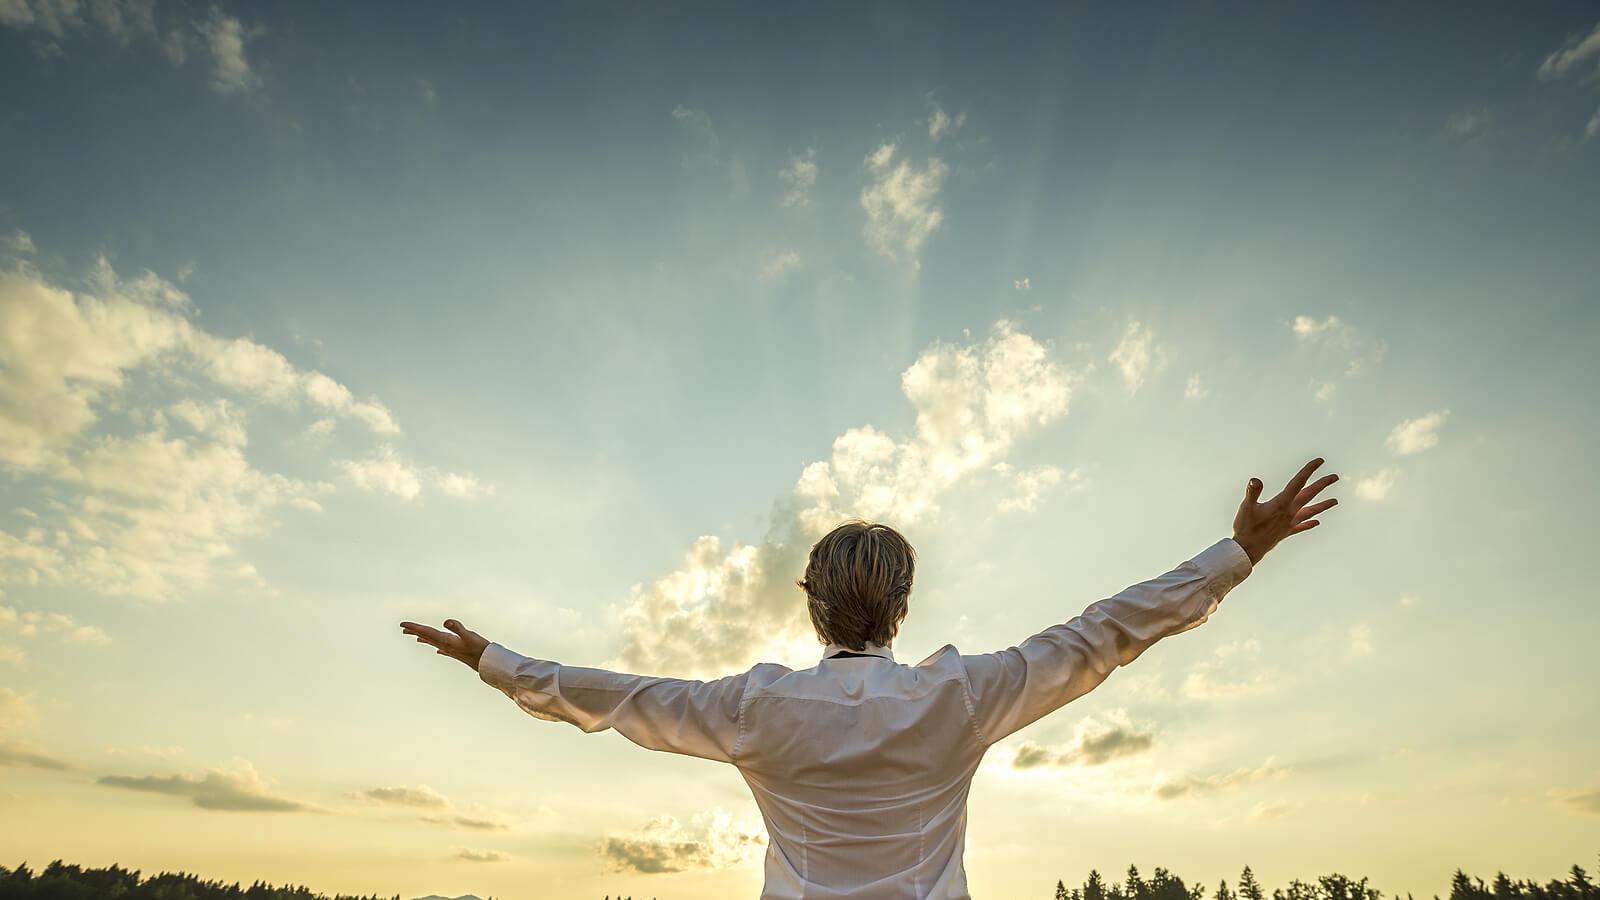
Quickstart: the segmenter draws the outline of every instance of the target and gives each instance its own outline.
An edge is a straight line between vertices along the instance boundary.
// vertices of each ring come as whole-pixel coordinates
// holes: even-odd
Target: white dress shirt
[[[1202,624],[1253,566],[1235,541],[1224,538],[1176,568],[1088,606],[1081,614],[1001,651],[967,656],[948,643],[914,666],[896,662],[889,647],[868,644],[863,656],[827,657],[850,648],[830,643],[818,664],[800,671],[769,662],[711,681],[633,675],[522,656],[494,642],[479,661],[479,676],[536,718],[570,723],[588,733],[613,728],[641,747],[732,763],[748,783],[768,830],[763,900],[970,898],[963,863],[967,796],[973,774],[989,746],[1098,686],[1118,666],[1130,663],[1156,641]]]

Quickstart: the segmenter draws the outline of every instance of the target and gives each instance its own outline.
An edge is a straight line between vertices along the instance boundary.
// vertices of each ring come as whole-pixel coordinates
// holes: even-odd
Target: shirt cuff
[[[1213,598],[1219,599],[1248,576],[1254,567],[1242,547],[1230,537],[1220,540],[1196,556],[1193,560],[1205,577]]]
[[[515,672],[519,664],[527,658],[495,642],[491,642],[484,650],[478,664],[478,672],[482,681],[502,691],[508,690],[514,683]]]

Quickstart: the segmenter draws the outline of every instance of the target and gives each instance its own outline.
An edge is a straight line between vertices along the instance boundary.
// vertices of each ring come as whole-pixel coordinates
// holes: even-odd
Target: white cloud
[[[1008,463],[1003,461],[994,463],[993,470],[1008,478],[1013,493],[999,501],[997,508],[1000,512],[1027,511],[1033,510],[1047,494],[1054,493],[1065,495],[1078,492],[1087,487],[1087,479],[1078,467],[1066,473],[1062,468],[1051,465],[1040,465],[1017,470]]]
[[[212,61],[210,87],[220,93],[240,93],[248,91],[260,83],[259,75],[254,71],[246,57],[246,42],[254,33],[247,31],[239,19],[224,14],[214,7],[209,18],[194,24],[203,37]]]
[[[1538,76],[1545,80],[1563,77],[1587,61],[1600,55],[1600,24],[1596,24],[1588,34],[1571,38],[1564,47],[1548,55],[1541,64],[1538,70]]]
[[[1444,130],[1449,136],[1458,140],[1469,141],[1482,135],[1488,128],[1492,121],[1492,113],[1486,108],[1477,108],[1454,112],[1445,121]]]
[[[1382,501],[1390,495],[1399,472],[1398,468],[1386,468],[1366,478],[1359,480],[1356,486],[1358,496],[1365,500],[1372,501]]]
[[[784,188],[784,192],[780,200],[780,206],[787,208],[802,208],[809,205],[811,192],[816,182],[818,174],[814,148],[808,148],[804,156],[793,156],[790,161],[778,174]]]
[[[192,301],[178,286],[151,273],[122,279],[102,256],[77,292],[52,284],[24,262],[0,274],[0,467],[50,485],[59,498],[23,533],[0,532],[0,583],[63,583],[107,593],[163,599],[208,588],[222,579],[259,582],[251,566],[236,557],[240,539],[265,532],[281,504],[316,509],[315,497],[332,485],[260,470],[245,455],[250,410],[261,404],[355,420],[374,432],[391,435],[399,430],[388,410],[375,399],[357,399],[348,388],[323,373],[298,368],[277,351],[246,338],[227,338],[209,333],[192,322]]]
[[[860,204],[867,216],[865,235],[868,245],[879,254],[894,260],[906,259],[913,268],[920,268],[919,254],[924,243],[943,221],[943,214],[937,203],[938,193],[948,169],[939,158],[930,158],[921,170],[915,169],[907,159],[895,160],[897,145],[886,143],[865,158],[870,181],[861,191]]]
[[[67,614],[34,610],[20,611],[10,606],[0,605],[0,631],[24,638],[33,639],[44,635],[58,637],[69,642],[101,645],[111,642],[109,637],[100,627],[81,624]]]
[[[1019,278],[1014,280],[1014,289],[1018,291],[1031,291],[1031,279],[1028,277]]]
[[[1353,377],[1365,374],[1376,368],[1386,353],[1388,345],[1380,339],[1367,336],[1336,315],[1330,315],[1321,320],[1305,315],[1298,315],[1292,322],[1290,327],[1298,343],[1316,352],[1340,360],[1343,377]],[[1317,402],[1326,402],[1332,399],[1337,388],[1336,381],[1324,380],[1314,392]]]
[[[703,161],[714,165],[718,162],[720,152],[718,136],[712,124],[711,118],[705,110],[687,107],[679,104],[672,111],[672,117],[681,126],[698,137],[702,144],[701,149],[694,155]]]
[[[786,273],[801,267],[801,258],[797,251],[776,252],[771,254],[763,265],[760,274],[764,280],[776,280]]]
[[[635,834],[603,838],[595,848],[610,871],[652,874],[702,870],[717,870],[741,867],[766,850],[767,839],[760,823],[737,821],[725,811],[716,810],[694,814],[690,826],[685,826],[669,815],[661,815],[651,820]]]
[[[420,496],[425,481],[430,481],[442,492],[451,497],[469,499],[493,493],[492,485],[485,484],[471,474],[445,472],[430,466],[418,466],[405,460],[390,446],[383,445],[367,458],[341,460],[338,464],[353,484],[366,491],[386,493],[408,502]]]
[[[31,727],[37,718],[36,710],[30,697],[8,687],[0,686],[0,732],[9,732]]]
[[[1066,414],[1073,379],[1048,357],[1048,348],[1002,319],[984,343],[964,346],[935,341],[901,375],[902,390],[916,410],[914,433],[900,440],[869,425],[852,428],[834,439],[830,457],[804,466],[792,493],[777,503],[766,538],[756,545],[737,542],[726,550],[717,536],[701,536],[691,544],[682,567],[647,584],[634,585],[632,598],[617,612],[625,638],[619,657],[605,666],[631,670],[721,674],[762,659],[801,660],[819,647],[804,610],[803,595],[795,585],[811,543],[850,515],[909,528],[938,515],[940,498],[959,481],[1000,461],[1018,437]]]
[[[1187,796],[1196,796],[1245,786],[1284,776],[1289,772],[1288,768],[1276,765],[1273,757],[1268,757],[1259,767],[1242,767],[1230,772],[1205,776],[1187,775],[1158,782],[1153,791],[1156,796],[1164,801]]]
[[[965,110],[952,117],[931,96],[928,101],[932,109],[928,123],[928,128],[930,140],[937,142],[944,136],[957,130],[965,124],[967,116]]]
[[[1183,684],[1183,692],[1193,699],[1211,701],[1224,701],[1268,692],[1277,686],[1278,680],[1274,673],[1262,666],[1259,657],[1259,642],[1253,639],[1225,644],[1216,648],[1211,659],[1196,664],[1187,675]]]
[[[1347,655],[1351,658],[1360,658],[1371,656],[1375,651],[1374,635],[1372,627],[1367,622],[1361,622],[1352,626],[1347,634],[1346,647]]]
[[[1600,106],[1595,111],[1585,125],[1583,133],[1583,140],[1586,141],[1593,139],[1598,134],[1600,134]]]
[[[506,862],[515,859],[510,855],[499,851],[483,849],[475,849],[460,847],[452,847],[452,854],[454,858],[472,862]]]
[[[1193,374],[1189,378],[1185,385],[1184,392],[1185,399],[1193,400],[1206,398],[1209,394],[1209,390],[1205,385],[1200,374]]]
[[[1130,392],[1136,392],[1150,374],[1161,366],[1165,355],[1154,345],[1153,335],[1140,321],[1132,321],[1107,359],[1116,365]]]
[[[364,490],[375,492],[385,492],[405,500],[415,499],[421,493],[421,479],[419,471],[400,459],[391,446],[380,447],[370,458],[363,460],[342,460],[338,463],[353,483]]]
[[[1449,415],[1449,409],[1431,412],[1418,418],[1406,420],[1395,426],[1386,439],[1386,446],[1401,455],[1413,455],[1435,447],[1439,441],[1437,431]]]

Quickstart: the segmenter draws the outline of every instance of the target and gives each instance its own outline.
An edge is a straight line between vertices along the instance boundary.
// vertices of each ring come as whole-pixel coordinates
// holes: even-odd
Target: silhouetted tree
[[[1250,867],[1246,865],[1242,871],[1239,882],[1238,895],[1241,900],[1264,900],[1263,892]]]

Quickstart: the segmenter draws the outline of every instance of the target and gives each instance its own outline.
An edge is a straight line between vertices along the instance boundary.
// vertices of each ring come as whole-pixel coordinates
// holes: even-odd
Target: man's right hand
[[[1308,486],[1306,482],[1324,460],[1319,457],[1307,463],[1278,494],[1265,502],[1257,502],[1264,485],[1259,478],[1251,478],[1247,484],[1244,498],[1235,517],[1233,537],[1255,565],[1271,549],[1285,537],[1316,527],[1320,523],[1313,517],[1337,505],[1337,499],[1329,499],[1313,505],[1307,505],[1321,491],[1338,480],[1337,474],[1327,474]]]

